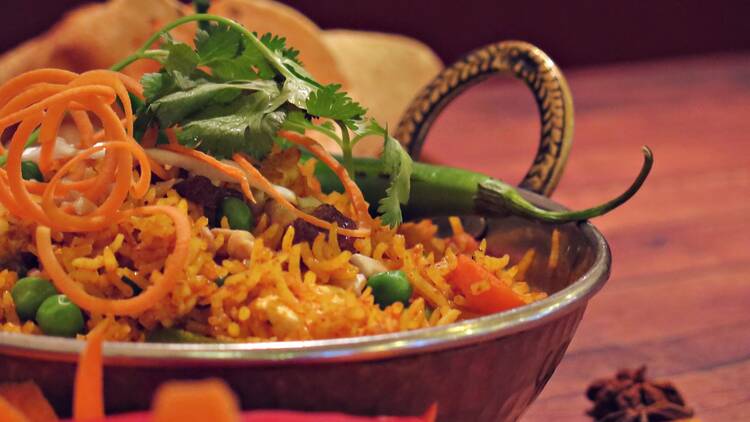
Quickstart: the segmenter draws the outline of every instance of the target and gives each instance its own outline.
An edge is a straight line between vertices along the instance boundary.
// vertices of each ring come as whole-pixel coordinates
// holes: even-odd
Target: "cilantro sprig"
[[[352,149],[364,137],[372,135],[383,136],[385,141],[383,157],[384,168],[391,176],[391,184],[378,209],[385,224],[396,225],[402,221],[400,206],[408,201],[410,185],[411,159],[398,142],[388,135],[387,130],[366,115],[367,110],[342,90],[339,84],[321,85],[307,72],[299,60],[299,51],[287,46],[285,38],[269,34],[259,36],[228,18],[200,13],[176,19],[149,38],[141,49],[114,66],[112,70],[120,70],[138,59],[147,58],[161,62],[160,72],[143,75],[145,102],[136,110],[137,126],[141,131],[150,126],[175,129],[179,143],[221,158],[231,157],[236,152],[246,153],[260,160],[268,154],[280,129],[302,132],[312,130],[331,138],[341,146],[344,164],[353,175]],[[172,29],[191,22],[199,22],[199,27],[194,40],[194,48],[168,36]],[[158,42],[158,48],[150,48]]]

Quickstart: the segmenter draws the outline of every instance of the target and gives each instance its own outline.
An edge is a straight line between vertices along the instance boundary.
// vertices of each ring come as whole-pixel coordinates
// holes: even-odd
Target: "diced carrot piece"
[[[23,415],[30,422],[52,422],[59,421],[52,407],[36,384],[30,381],[19,383],[8,383],[0,384],[0,400],[4,399],[5,403],[13,407]],[[0,404],[0,415],[4,415],[5,410]]]
[[[447,281],[453,286],[457,288],[466,299],[466,308],[479,313],[488,314],[506,310],[526,304],[521,297],[486,269],[466,255],[459,255],[456,268],[447,276]]]
[[[203,421],[222,422],[240,422],[240,412],[237,400],[230,388],[222,380],[212,379],[198,381],[180,382],[174,381],[163,384],[157,391],[153,403],[153,422]]]

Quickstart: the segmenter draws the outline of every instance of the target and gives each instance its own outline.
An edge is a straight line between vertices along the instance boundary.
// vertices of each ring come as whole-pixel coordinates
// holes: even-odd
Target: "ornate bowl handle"
[[[541,137],[536,156],[531,167],[519,185],[524,188],[548,196],[553,192],[561,177],[572,142],[574,114],[571,95],[567,83],[560,70],[550,58],[538,48],[528,43],[517,41],[505,41],[486,46],[474,51],[442,71],[412,102],[398,125],[395,136],[405,144],[413,158],[418,159],[429,130],[437,117],[450,102],[468,88],[495,74],[510,74],[524,82],[533,93],[541,119]]]

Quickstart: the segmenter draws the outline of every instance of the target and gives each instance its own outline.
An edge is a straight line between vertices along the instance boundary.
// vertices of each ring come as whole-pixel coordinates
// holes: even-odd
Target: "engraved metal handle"
[[[414,159],[418,159],[428,132],[437,117],[450,102],[468,88],[496,74],[509,74],[523,81],[531,90],[537,104],[541,120],[541,137],[536,156],[531,167],[520,183],[521,187],[548,196],[553,192],[561,177],[572,142],[574,114],[571,94],[566,81],[558,67],[544,52],[530,44],[518,41],[504,41],[477,49],[445,69],[413,100],[398,125],[395,135],[407,148]]]

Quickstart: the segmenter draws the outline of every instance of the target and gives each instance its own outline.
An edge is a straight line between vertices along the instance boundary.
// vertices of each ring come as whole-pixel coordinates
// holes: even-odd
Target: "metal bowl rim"
[[[599,290],[608,279],[611,259],[609,247],[602,234],[589,222],[578,223],[586,239],[595,249],[595,258],[589,270],[569,286],[540,301],[507,311],[442,326],[388,334],[335,339],[280,342],[176,344],[105,342],[103,352],[108,364],[143,366],[178,366],[200,364],[216,365],[237,364],[247,365],[298,364],[372,360],[452,349],[515,334],[544,324],[586,304],[589,298]],[[83,340],[0,332],[0,354],[32,357],[37,359],[59,361],[74,361],[84,346]],[[546,207],[562,209],[560,205],[544,197],[526,192],[522,193],[530,199]]]

